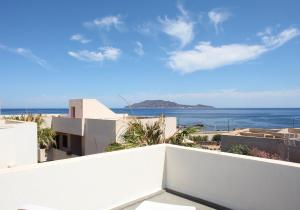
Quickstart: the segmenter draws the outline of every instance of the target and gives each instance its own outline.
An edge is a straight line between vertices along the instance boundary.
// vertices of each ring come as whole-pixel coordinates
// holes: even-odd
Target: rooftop
[[[300,128],[289,128],[275,129],[271,129],[251,128],[247,128],[245,129],[240,129],[227,133],[222,134],[225,135],[243,136],[252,137],[265,138],[278,139],[300,139]]]
[[[163,204],[178,205],[175,209],[183,206],[199,209],[207,209],[214,206],[231,209],[250,210],[269,210],[279,209],[292,210],[300,208],[300,182],[299,184],[300,164],[286,162],[205,150],[163,144],[114,152],[91,155],[70,159],[10,168],[0,170],[0,194],[1,198],[0,209],[10,210],[21,209],[33,210],[33,205],[58,210],[79,210],[86,209],[90,210],[109,209],[149,209],[149,203],[151,207]],[[168,205],[164,205],[162,209],[170,209]]]

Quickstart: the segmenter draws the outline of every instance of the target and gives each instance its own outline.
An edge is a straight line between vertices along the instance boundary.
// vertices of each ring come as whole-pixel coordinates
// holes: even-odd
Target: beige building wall
[[[75,107],[75,117],[78,118],[100,119],[104,119],[117,118],[121,117],[124,115],[117,114],[115,113],[96,99],[73,99],[69,101],[69,115],[71,118],[71,107]]]
[[[104,152],[106,147],[110,144],[116,141],[116,121],[114,120],[110,120],[90,119],[85,119],[85,127],[84,146],[84,154],[86,155]]]

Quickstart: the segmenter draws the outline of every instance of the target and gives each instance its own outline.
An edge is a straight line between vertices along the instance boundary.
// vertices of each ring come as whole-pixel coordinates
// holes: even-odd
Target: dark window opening
[[[62,146],[66,148],[68,148],[68,136],[66,135],[62,135]]]
[[[71,117],[74,118],[75,118],[75,107],[73,105],[71,108]]]
[[[55,140],[56,143],[55,148],[59,149],[59,140],[60,136],[58,135],[56,135]]]

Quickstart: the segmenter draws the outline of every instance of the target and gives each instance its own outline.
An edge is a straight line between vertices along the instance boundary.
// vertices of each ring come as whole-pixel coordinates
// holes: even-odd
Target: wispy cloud
[[[194,30],[194,23],[189,17],[189,16],[188,12],[184,9],[183,5],[178,2],[177,5],[178,10],[180,11],[180,15],[175,19],[170,19],[166,16],[163,18],[159,17],[158,20],[160,23],[162,28],[161,30],[168,35],[171,36],[180,41],[181,45],[179,46],[183,47],[190,43],[194,38],[195,35]]]
[[[190,73],[195,71],[215,69],[221,67],[228,65],[245,62],[254,59],[267,52],[281,46],[290,40],[300,35],[300,29],[291,27],[282,31],[278,34],[274,35],[271,34],[262,36],[262,43],[250,45],[237,43],[231,44],[226,45],[214,46],[209,42],[201,42],[196,45],[192,50],[184,50],[174,51],[170,53],[167,63],[169,67],[182,73]]]
[[[219,33],[220,30],[224,30],[222,28],[222,23],[229,19],[229,18],[231,15],[229,11],[225,9],[221,8],[217,8],[208,12],[208,16],[210,20],[214,25],[216,33]]]
[[[138,41],[136,41],[135,45],[136,43],[136,46],[134,50],[135,53],[140,56],[144,55],[144,48],[142,43]]]
[[[37,64],[43,68],[48,70],[52,68],[50,66],[47,62],[47,61],[39,57],[33,53],[30,49],[20,48],[11,48],[5,45],[1,44],[0,45],[0,49],[5,51],[19,55],[36,64]]]
[[[89,27],[95,27],[103,28],[109,30],[113,27],[114,28],[118,30],[120,30],[123,23],[122,19],[120,15],[110,15],[112,16],[108,16],[101,18],[94,19],[93,21],[86,22],[85,21],[84,26]]]
[[[151,22],[147,22],[136,26],[135,29],[136,31],[141,34],[149,36],[152,36],[157,34],[158,29],[157,25]]]
[[[83,36],[84,35],[79,34],[75,34],[71,36],[70,39],[72,41],[77,41],[83,44],[89,43],[91,40],[88,39]]]
[[[68,54],[73,57],[79,60],[85,61],[96,62],[108,60],[114,61],[118,59],[120,57],[121,51],[120,49],[111,47],[103,47],[98,50],[94,51],[85,50],[77,51],[69,51]]]

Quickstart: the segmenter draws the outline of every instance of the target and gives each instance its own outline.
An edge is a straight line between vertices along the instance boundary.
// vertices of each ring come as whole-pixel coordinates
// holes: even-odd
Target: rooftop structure
[[[114,142],[118,142],[122,141],[122,135],[127,130],[129,122],[135,119],[139,120],[144,124],[148,124],[153,123],[159,119],[158,117],[140,117],[130,116],[127,114],[119,114],[115,113],[96,99],[73,99],[69,101],[69,114],[66,116],[52,118],[52,127],[57,133],[57,144],[59,149],[68,153],[79,156],[93,154],[103,152],[108,145]],[[166,117],[164,124],[164,133],[165,137],[169,137],[175,133],[177,129],[176,126],[176,117]]]
[[[221,146],[221,150],[224,151],[228,150],[232,146],[238,144],[245,145],[251,148],[256,148],[267,152],[273,154],[277,154],[281,160],[285,160],[289,161],[298,162],[300,163],[300,128],[269,129],[248,128],[250,129],[242,129],[222,134]]]
[[[24,166],[0,170],[0,194],[1,198],[0,209],[11,210],[21,209],[32,210],[44,207],[54,210],[67,210],[132,209],[140,210],[147,209],[187,209],[206,209],[275,210],[279,209],[292,210],[299,209],[300,203],[300,185],[299,180],[300,164],[239,155],[170,145],[163,144],[114,152],[91,155],[77,158]]]
[[[37,163],[37,127],[35,123],[29,122],[25,122],[9,120],[0,120],[0,168],[12,167],[27,164]]]

